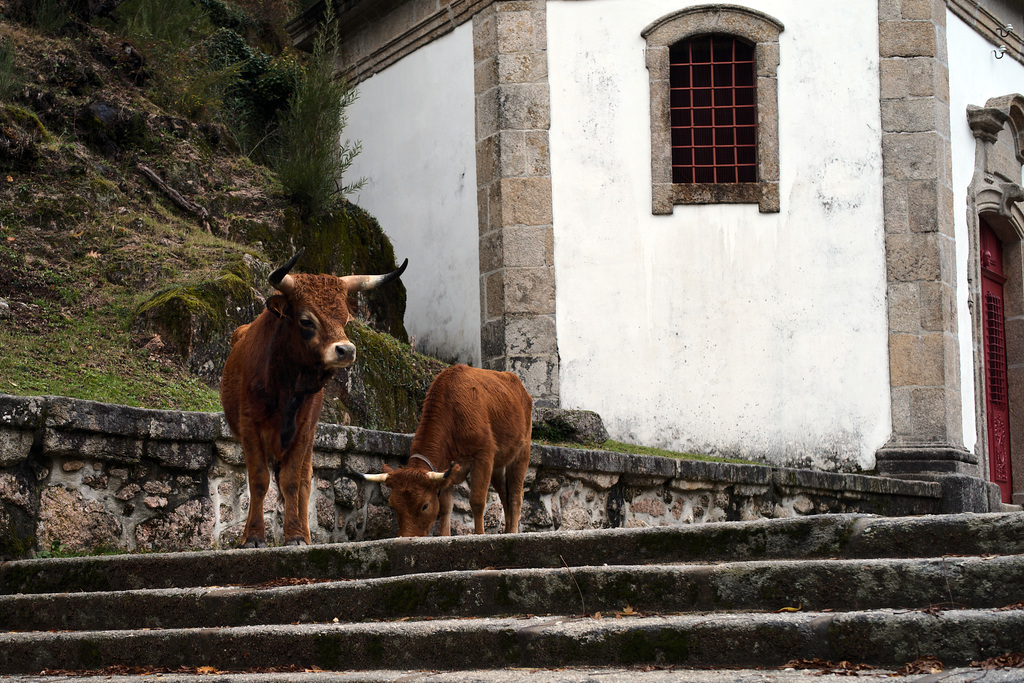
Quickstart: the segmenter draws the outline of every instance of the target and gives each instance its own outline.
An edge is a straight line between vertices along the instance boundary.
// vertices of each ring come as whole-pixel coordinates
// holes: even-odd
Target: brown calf
[[[241,442],[245,456],[250,496],[248,518],[239,544],[243,547],[266,547],[263,506],[273,466],[285,505],[285,545],[310,544],[308,510],[312,473],[312,445],[323,401],[323,387],[334,371],[354,363],[356,350],[345,334],[345,326],[352,318],[349,297],[360,291],[374,288],[400,277],[409,260],[389,275],[336,277],[332,275],[290,274],[302,251],[272,273],[268,281],[278,291],[266,301],[266,309],[254,322],[238,327],[232,336],[230,353],[223,371],[220,392],[226,420],[234,436]]]
[[[484,512],[489,482],[498,493],[504,512],[506,533],[518,532],[525,477],[529,463],[532,426],[532,399],[517,376],[509,372],[500,372],[457,365],[444,370],[433,381],[424,402],[421,419],[412,442],[410,459],[405,467],[394,470],[386,465],[382,474],[364,475],[367,480],[387,483],[391,487],[390,504],[399,519],[399,536],[427,536],[440,510],[440,534],[450,536],[450,519],[453,502],[453,487],[471,476],[470,505],[473,512],[475,533],[484,534]]]

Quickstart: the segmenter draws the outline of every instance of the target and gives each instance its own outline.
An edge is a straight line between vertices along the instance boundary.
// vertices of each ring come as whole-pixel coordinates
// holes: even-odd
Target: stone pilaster
[[[987,510],[987,491],[979,478],[978,458],[963,447],[956,295],[956,273],[951,162],[948,59],[946,54],[945,3],[941,0],[879,0],[879,41],[885,232],[887,263],[892,434],[888,443],[877,453],[879,473],[897,476],[942,479],[947,503],[949,510]]]
[[[517,372],[538,406],[558,406],[558,356],[555,329],[555,285],[553,255],[553,224],[548,133],[550,116],[546,47],[546,7],[544,0],[497,0],[473,17],[475,70],[477,176],[480,240],[481,339],[483,367]]]

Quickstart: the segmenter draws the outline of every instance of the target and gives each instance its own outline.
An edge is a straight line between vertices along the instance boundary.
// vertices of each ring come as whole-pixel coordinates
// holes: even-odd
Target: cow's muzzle
[[[324,355],[324,365],[331,368],[341,368],[350,366],[354,363],[356,355],[356,348],[351,342],[344,342],[342,343],[336,343],[329,346]]]

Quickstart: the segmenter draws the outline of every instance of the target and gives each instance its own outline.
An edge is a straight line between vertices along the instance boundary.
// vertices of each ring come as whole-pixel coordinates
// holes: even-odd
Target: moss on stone
[[[319,667],[326,670],[336,670],[345,663],[342,657],[342,647],[341,636],[337,634],[318,634],[315,638],[316,662]]]
[[[412,352],[409,346],[387,334],[380,333],[361,323],[351,323],[347,329],[349,337],[357,349],[357,359],[355,365],[339,374],[338,400],[342,405],[335,408],[339,413],[343,411],[349,414],[351,422],[365,428],[409,433],[416,430],[420,409],[428,388],[435,377],[447,364],[441,361]],[[325,419],[331,418],[330,411],[325,410]],[[325,408],[329,408],[332,401],[325,401]]]
[[[383,664],[385,660],[385,643],[381,635],[372,635],[369,639],[366,648],[366,653],[372,663],[376,666]]]
[[[508,579],[503,573],[498,579],[495,585],[493,593],[493,598],[495,605],[504,610],[510,610],[513,606],[513,601],[511,595],[511,588]]]
[[[422,588],[413,580],[401,581],[388,585],[382,592],[380,602],[387,617],[392,618],[415,615],[421,612],[425,604]]]
[[[27,558],[34,546],[35,540],[31,535],[22,536],[19,532],[16,523],[8,515],[3,515],[3,521],[0,525],[0,560],[5,560]]]
[[[619,662],[626,664],[637,664],[655,662],[670,664],[685,664],[689,658],[690,643],[687,633],[665,628],[658,630],[654,633],[646,631],[633,631],[625,634],[619,642],[618,653]]]
[[[198,374],[212,384],[216,383],[230,348],[230,339],[235,327],[252,321],[261,310],[261,304],[255,293],[259,274],[242,256],[224,268],[216,277],[198,282],[170,287],[157,293],[136,308],[133,327],[138,336],[160,335],[163,342],[186,363],[190,370]]]
[[[450,582],[443,582],[433,587],[430,592],[430,597],[436,610],[441,614],[449,614],[453,612],[461,605],[463,596],[469,593],[468,587],[462,581],[457,584]]]
[[[83,640],[79,643],[78,662],[82,668],[91,669],[97,669],[102,667],[103,663],[103,658],[101,648],[97,642],[89,640]]]
[[[21,131],[37,140],[47,143],[52,142],[53,138],[45,126],[34,112],[15,105],[0,106],[0,121],[4,124],[18,127]]]

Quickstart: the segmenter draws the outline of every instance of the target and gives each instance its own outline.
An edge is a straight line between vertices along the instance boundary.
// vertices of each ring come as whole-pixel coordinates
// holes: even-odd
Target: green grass
[[[570,448],[583,448],[608,451],[627,454],[652,456],[657,457],[666,457],[675,459],[742,464],[764,464],[753,461],[742,459],[711,456],[700,454],[680,452],[619,442],[611,439],[599,444],[581,444],[569,442],[554,442],[541,439],[534,439],[534,443]]]
[[[218,393],[177,366],[150,359],[144,351],[134,349],[127,331],[123,330],[112,310],[90,312],[83,319],[67,320],[57,311],[48,311],[44,303],[45,329],[36,334],[14,333],[6,326],[0,327],[0,392],[18,395],[58,395],[139,407],[215,412],[221,410]]]
[[[18,83],[14,70],[14,48],[11,39],[0,39],[0,101],[8,101],[17,89]]]

